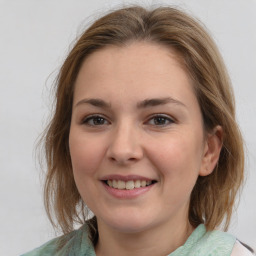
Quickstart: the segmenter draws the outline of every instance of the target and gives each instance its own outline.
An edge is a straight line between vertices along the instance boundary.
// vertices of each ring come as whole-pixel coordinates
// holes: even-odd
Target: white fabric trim
[[[231,256],[252,256],[253,254],[245,247],[238,241],[237,240],[234,246],[232,251]]]

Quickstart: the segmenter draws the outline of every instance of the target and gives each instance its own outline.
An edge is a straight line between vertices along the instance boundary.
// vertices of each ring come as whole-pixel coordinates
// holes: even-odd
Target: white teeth
[[[117,183],[118,186],[116,187],[119,189],[125,189],[126,187],[126,185],[124,181],[120,180],[118,180]]]
[[[118,184],[116,180],[113,180],[112,185],[113,188],[118,188]]]
[[[134,189],[134,181],[127,181],[125,185],[125,188],[128,190]]]
[[[135,188],[139,188],[141,184],[140,180],[137,180],[134,182]]]
[[[146,181],[142,180],[144,181],[141,181],[141,187],[145,187],[146,185]]]
[[[118,189],[124,190],[122,189],[131,190],[135,188],[145,187],[152,184],[152,181],[140,180],[134,180],[136,181],[131,180],[124,182],[126,181],[120,180],[107,180],[108,187],[109,186]]]

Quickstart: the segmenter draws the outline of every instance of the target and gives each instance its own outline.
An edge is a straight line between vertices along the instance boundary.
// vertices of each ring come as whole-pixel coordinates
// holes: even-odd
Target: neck
[[[116,255],[129,256],[127,255],[140,256],[167,255],[174,251],[179,247],[184,244],[187,239],[193,231],[193,228],[188,221],[182,223],[180,222],[164,223],[163,225],[159,225],[146,231],[142,231],[137,233],[128,233],[120,232],[114,229],[109,228],[102,222],[98,220],[99,235],[99,239],[98,243],[96,247],[96,252],[97,256],[105,255],[104,256]]]

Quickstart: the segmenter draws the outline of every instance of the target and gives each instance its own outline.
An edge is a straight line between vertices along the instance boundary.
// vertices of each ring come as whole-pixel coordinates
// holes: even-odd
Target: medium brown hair
[[[113,11],[99,19],[84,32],[67,57],[59,73],[56,86],[56,101],[54,113],[44,136],[46,158],[47,162],[47,173],[44,190],[45,205],[47,213],[53,225],[60,227],[64,235],[74,229],[74,223],[85,224],[87,217],[86,207],[77,189],[73,175],[68,141],[72,110],[74,87],[77,76],[83,62],[92,53],[109,45],[125,46],[130,42],[142,41],[155,43],[168,47],[180,56],[193,84],[203,117],[205,131],[211,131],[219,124],[223,129],[223,144],[218,163],[214,170],[210,175],[203,177],[199,176],[191,195],[189,213],[189,221],[195,227],[201,223],[205,224],[207,229],[211,230],[218,226],[225,220],[225,230],[228,227],[232,212],[236,195],[242,183],[244,174],[244,160],[243,141],[235,117],[235,104],[230,81],[224,64],[216,46],[204,27],[196,20],[177,8],[167,7],[160,7],[152,10],[143,8],[139,6],[133,6]],[[97,240],[97,226],[96,217],[90,223],[91,230],[94,230]]]

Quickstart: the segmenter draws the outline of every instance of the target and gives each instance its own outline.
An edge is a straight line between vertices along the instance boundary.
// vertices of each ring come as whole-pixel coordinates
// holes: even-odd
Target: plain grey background
[[[55,236],[46,217],[43,206],[40,172],[34,153],[35,141],[43,129],[50,111],[50,89],[59,68],[75,38],[82,32],[85,26],[107,10],[123,4],[136,3],[135,1],[77,0],[37,0],[0,0],[0,131],[0,255],[8,256],[21,254],[38,246]],[[198,18],[207,26],[217,43],[222,53],[232,79],[237,102],[237,111],[238,119],[247,147],[247,163],[246,168],[247,182],[242,194],[239,207],[233,217],[229,232],[233,234],[256,249],[256,111],[256,19],[256,0],[221,0],[155,1],[140,1],[146,6],[160,3],[173,4],[182,8]]]

